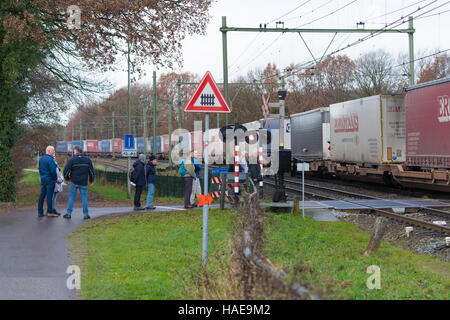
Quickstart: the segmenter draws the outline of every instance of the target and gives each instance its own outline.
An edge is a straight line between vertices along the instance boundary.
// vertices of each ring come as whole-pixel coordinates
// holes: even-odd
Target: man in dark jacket
[[[152,205],[153,200],[155,187],[156,177],[156,165],[157,161],[155,156],[151,155],[146,167],[146,173],[148,188],[146,208],[152,210],[156,208]]]
[[[53,217],[57,217],[60,215],[53,213],[54,209],[52,204],[53,202],[53,195],[56,181],[57,181],[56,165],[54,160],[55,150],[53,146],[48,146],[46,149],[46,154],[42,156],[39,160],[39,171],[41,183],[41,187],[39,199],[38,204],[38,217],[44,217],[43,209],[43,205],[45,197],[47,197],[47,216]]]
[[[139,155],[139,160],[134,163],[133,166],[135,173],[135,177],[136,177],[135,181],[136,189],[134,199],[134,210],[145,210],[143,209],[145,208],[141,207],[140,198],[145,185],[147,184],[146,174],[145,161],[146,157],[144,153]]]
[[[255,187],[258,188],[259,184],[259,182],[263,180],[261,172],[261,168],[259,163],[257,161],[257,153],[250,159],[248,159],[248,154],[246,154],[247,161],[248,165],[248,172],[250,177],[254,183]]]
[[[88,212],[88,202],[87,198],[88,180],[89,178],[89,186],[92,186],[94,181],[94,169],[90,158],[82,155],[82,151],[80,146],[74,146],[74,156],[69,160],[64,168],[64,177],[70,186],[68,207],[67,212],[63,217],[67,219],[71,218],[74,203],[77,193],[77,189],[79,189],[82,201],[84,219],[90,219]]]

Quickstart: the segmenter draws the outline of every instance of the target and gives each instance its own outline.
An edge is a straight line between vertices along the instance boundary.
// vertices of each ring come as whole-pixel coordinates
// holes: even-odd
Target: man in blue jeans
[[[156,167],[157,161],[155,156],[151,155],[147,164],[146,171],[147,177],[148,189],[147,200],[145,209],[148,209],[153,210],[157,208],[152,205],[154,194],[156,178]]]
[[[54,209],[52,203],[53,205],[53,196],[56,180],[57,180],[56,165],[54,160],[55,150],[53,146],[48,146],[46,149],[46,154],[42,156],[39,160],[39,171],[41,183],[41,187],[39,199],[38,204],[38,217],[44,217],[43,209],[44,199],[47,198],[47,216],[52,217],[57,217],[60,215],[53,213]]]
[[[74,156],[68,162],[64,168],[64,176],[70,186],[68,207],[67,212],[63,217],[67,219],[71,218],[73,207],[77,192],[79,188],[82,201],[84,219],[90,219],[88,212],[88,202],[87,198],[88,178],[89,180],[89,186],[92,186],[94,181],[94,169],[90,158],[82,155],[82,151],[80,146],[75,146],[74,151]]]

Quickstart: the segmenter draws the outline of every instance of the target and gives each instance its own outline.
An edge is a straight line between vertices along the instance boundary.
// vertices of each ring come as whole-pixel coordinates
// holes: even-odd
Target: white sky
[[[184,71],[197,73],[201,78],[208,69],[218,83],[223,80],[222,51],[222,34],[219,30],[222,23],[222,16],[227,16],[227,26],[232,27],[259,27],[260,23],[267,23],[273,21],[285,21],[284,28],[356,28],[356,22],[366,21],[365,29],[378,29],[417,10],[419,6],[424,8],[413,14],[427,16],[439,13],[441,14],[415,20],[414,25],[416,32],[414,36],[416,59],[420,57],[420,51],[427,50],[434,52],[450,48],[450,1],[444,0],[328,0],[280,0],[276,1],[262,0],[219,0],[213,4],[210,12],[212,16],[205,36],[193,36],[186,39],[183,43],[184,68],[175,72]],[[310,55],[298,34],[258,33],[228,32],[228,61],[230,82],[252,69],[263,68],[270,62],[275,63],[281,70],[291,63],[300,63],[312,60]],[[393,54],[408,53],[408,34],[383,34],[341,52],[353,58],[373,50],[384,49]],[[304,38],[316,57],[322,55],[334,34],[303,34]],[[357,40],[367,34],[338,34],[328,52],[333,51]],[[117,89],[127,85],[127,77],[125,72],[115,72],[107,76]],[[156,67],[148,66],[146,76],[138,82],[151,82],[152,72]],[[278,18],[302,4],[304,5],[286,16]],[[305,24],[328,14],[330,15],[311,24]],[[395,28],[405,29],[409,25],[405,23]],[[402,8],[406,8],[386,16],[382,15]],[[169,70],[158,70],[157,76]],[[337,12],[332,13],[347,4],[351,4]],[[271,22],[267,27],[275,27],[275,22]],[[428,13],[423,13],[436,7],[436,9]]]

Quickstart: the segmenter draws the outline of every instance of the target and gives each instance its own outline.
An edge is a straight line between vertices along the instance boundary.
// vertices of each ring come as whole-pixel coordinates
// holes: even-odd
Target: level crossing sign
[[[186,105],[183,111],[185,112],[204,113],[231,113],[231,110],[223,95],[220,90],[209,71],[207,71],[203,78],[197,87],[194,93]]]

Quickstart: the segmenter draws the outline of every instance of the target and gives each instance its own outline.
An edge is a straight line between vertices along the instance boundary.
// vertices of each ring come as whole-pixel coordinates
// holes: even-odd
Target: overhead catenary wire
[[[391,30],[398,26],[408,22],[408,20],[404,21],[404,16],[401,16],[400,18],[386,25],[386,26],[371,34],[359,39],[358,40],[332,52],[325,57],[331,56],[335,54],[351,47],[355,45],[363,42],[383,33],[382,31]],[[303,66],[312,64],[315,61],[311,60],[301,64],[299,67],[294,68],[289,71],[290,72],[289,77],[296,74],[295,70],[301,70],[305,69]],[[420,7],[405,16],[410,16],[411,16],[421,10],[433,4],[439,0],[435,0],[422,7]],[[445,3],[424,12],[417,16],[418,17],[422,16],[443,6],[449,3],[450,1]],[[282,75],[278,73],[261,78],[259,81],[262,81],[268,78],[279,76],[286,76],[286,72]]]
[[[293,9],[277,18],[270,21],[265,24],[268,24],[272,23],[286,16],[302,7],[308,3],[312,1],[313,0],[307,0],[301,4]]]

